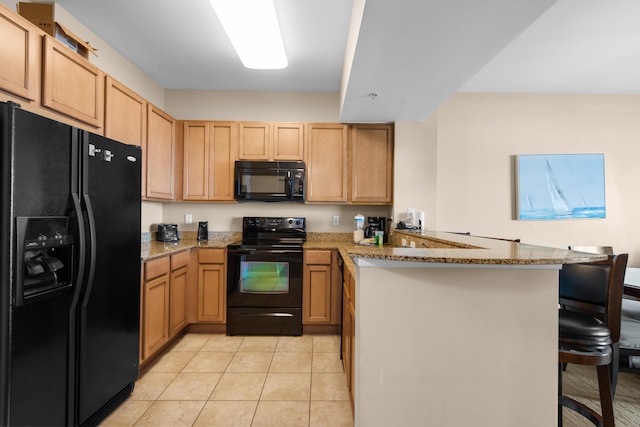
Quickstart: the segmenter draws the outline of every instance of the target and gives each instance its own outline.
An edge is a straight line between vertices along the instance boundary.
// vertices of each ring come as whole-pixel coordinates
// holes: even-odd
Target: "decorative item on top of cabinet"
[[[393,200],[393,125],[389,124],[351,124],[349,146],[349,159],[350,185],[349,202],[356,204],[391,204]]]
[[[198,249],[198,258],[199,262],[198,271],[198,303],[197,318],[199,322],[214,322],[221,323],[226,322],[226,249],[201,249]]]
[[[95,128],[102,128],[103,124],[104,94],[104,73],[94,65],[58,41],[45,34],[44,39],[43,56],[42,105],[52,110],[85,123]]]
[[[38,50],[39,32],[29,21],[11,11],[5,5],[0,4],[0,43],[1,61],[0,74],[0,90],[30,101],[34,101],[38,95],[38,65],[39,57]],[[2,97],[2,101],[9,100]]]
[[[340,124],[307,124],[305,151],[306,173],[306,183],[307,187],[306,202],[321,202],[346,203],[348,198],[347,185],[347,162],[348,126]]]
[[[148,104],[147,127],[146,160],[147,177],[146,180],[146,197],[150,199],[174,200],[174,175],[175,143],[175,119],[150,103]]]
[[[183,123],[183,200],[234,201],[233,189],[234,155],[237,145],[237,125],[233,122],[223,122],[189,121]]]
[[[303,257],[304,261],[303,284],[303,303],[302,308],[303,324],[323,324],[336,325],[340,324],[341,278],[336,274],[339,270],[338,265],[338,254],[336,250],[327,250],[305,249]]]

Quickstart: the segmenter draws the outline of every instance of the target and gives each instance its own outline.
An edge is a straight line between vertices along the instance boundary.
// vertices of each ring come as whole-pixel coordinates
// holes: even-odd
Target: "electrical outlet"
[[[333,225],[335,226],[339,225],[339,217],[338,215],[334,215],[332,221]]]
[[[185,224],[192,224],[193,221],[192,214],[185,214]]]

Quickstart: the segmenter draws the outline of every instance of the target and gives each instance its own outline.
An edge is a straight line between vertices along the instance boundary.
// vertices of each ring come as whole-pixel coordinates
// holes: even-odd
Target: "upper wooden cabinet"
[[[238,160],[288,161],[300,161],[304,159],[304,125],[301,123],[278,123],[256,122],[239,122],[239,139]]]
[[[349,150],[350,196],[349,201],[353,203],[372,204],[391,204],[393,200],[393,125],[381,124],[358,124],[351,126],[350,133]]]
[[[183,123],[183,200],[234,201],[233,191],[234,155],[237,145],[237,125],[233,122],[211,122],[192,121]]]
[[[0,61],[0,90],[31,101],[36,100],[38,93],[38,62],[39,58],[38,45],[40,38],[37,31],[30,22],[9,11],[4,5],[0,4]]]
[[[96,128],[102,128],[103,122],[104,94],[104,73],[94,65],[61,43],[48,36],[44,36],[43,56],[42,105],[52,110],[83,122]]]
[[[147,117],[147,101],[137,94],[111,77],[106,75],[105,82],[105,105],[104,132],[105,136],[124,143],[140,146],[143,152],[141,166],[142,170],[141,185],[141,195],[146,198],[146,147]]]
[[[106,75],[105,84],[105,119],[104,132],[105,136],[127,144],[136,145],[141,147],[145,145],[146,139],[147,103],[145,99],[111,77]]]
[[[174,194],[175,140],[175,122],[174,118],[151,104],[148,104],[147,127],[146,160],[146,197],[151,199],[174,200]]]
[[[309,124],[307,128],[305,149],[307,197],[306,202],[347,202],[347,160],[348,126],[340,124]]]
[[[272,159],[278,161],[296,161],[304,159],[304,125],[301,123],[273,123],[273,130]]]
[[[238,158],[241,160],[269,160],[271,139],[270,124],[265,122],[241,122],[239,125],[239,135]]]

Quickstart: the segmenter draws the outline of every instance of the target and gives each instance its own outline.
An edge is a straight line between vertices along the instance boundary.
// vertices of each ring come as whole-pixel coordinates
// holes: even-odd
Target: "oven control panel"
[[[243,217],[243,230],[269,229],[274,230],[297,229],[305,230],[305,218],[285,217]]]

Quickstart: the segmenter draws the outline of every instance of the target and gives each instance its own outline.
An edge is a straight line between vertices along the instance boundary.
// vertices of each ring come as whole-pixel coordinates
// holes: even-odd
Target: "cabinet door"
[[[184,143],[183,192],[183,200],[200,200],[233,201],[234,197],[233,189],[234,155],[237,145],[237,131],[235,122],[185,122],[183,136]]]
[[[349,308],[349,319],[348,321],[350,329],[349,334],[349,360],[350,368],[349,379],[348,381],[350,385],[349,389],[350,393],[350,398],[353,409],[355,399],[356,385],[355,379],[356,361],[356,321],[354,305],[354,301],[352,299]]]
[[[0,56],[2,60],[2,66],[0,66],[0,90],[16,95],[27,100],[35,100],[38,93],[37,63],[38,59],[37,50],[37,44],[38,36],[32,24],[24,19],[12,13],[6,8],[0,4],[0,43]]]
[[[146,137],[147,104],[146,100],[122,84],[115,80],[110,76],[106,76],[105,83],[105,126],[104,133],[106,137],[111,138],[126,144],[135,145],[142,147]]]
[[[209,139],[209,122],[185,122],[183,134],[184,150],[183,183],[183,200],[207,200],[209,196],[209,187],[208,182],[210,161],[209,160],[209,152],[210,148]]]
[[[306,202],[347,202],[347,126],[338,124],[309,124],[307,130],[307,135],[305,151],[306,161],[306,183],[307,189]]]
[[[393,125],[353,125],[351,129],[350,150],[349,160],[350,164],[350,182],[351,186],[350,201],[355,203],[376,204],[392,204],[393,192]]]
[[[304,159],[304,126],[300,123],[275,123],[273,126],[273,140],[272,159],[278,161],[295,161]]]
[[[269,123],[259,122],[241,122],[239,126],[239,160],[269,160],[270,156],[270,140]]]
[[[186,326],[188,322],[187,315],[187,288],[188,284],[187,280],[188,274],[188,267],[184,266],[172,272],[170,276],[170,302],[169,325],[169,337],[173,337]]]
[[[174,169],[175,147],[175,120],[165,112],[148,103],[147,136],[147,144],[146,149],[147,183],[146,194],[147,198],[169,200],[174,199]]]
[[[302,312],[304,324],[326,324],[331,323],[332,318],[332,268],[331,264],[332,254],[330,250],[304,250],[303,297],[303,301]]]
[[[221,249],[199,249],[198,286],[198,321],[205,322],[225,322],[226,318],[226,302],[225,298],[226,292],[225,250]]]
[[[166,274],[152,280],[145,282],[144,287],[143,330],[143,359],[147,358],[169,341],[169,275]]]
[[[146,100],[111,77],[106,75],[105,84],[105,124],[104,133],[106,137],[128,144],[135,145],[142,147],[142,153],[141,166],[142,170],[141,183],[142,196],[146,196],[146,160],[147,104]]]
[[[351,390],[351,367],[352,369],[351,360],[351,317],[349,305],[349,296],[347,290],[347,285],[345,284],[343,288],[342,326],[342,331],[341,335],[342,345],[342,361],[346,376],[348,390]]]
[[[303,291],[303,323],[330,323],[331,319],[331,266],[325,265],[305,265],[305,277]]]
[[[50,109],[98,128],[103,127],[104,89],[104,75],[102,71],[85,59],[61,43],[45,35],[43,52],[44,56],[43,64],[42,97],[42,105]]]
[[[234,201],[234,164],[238,138],[237,131],[237,125],[233,122],[214,122],[210,124],[210,148],[209,199],[217,201]]]

